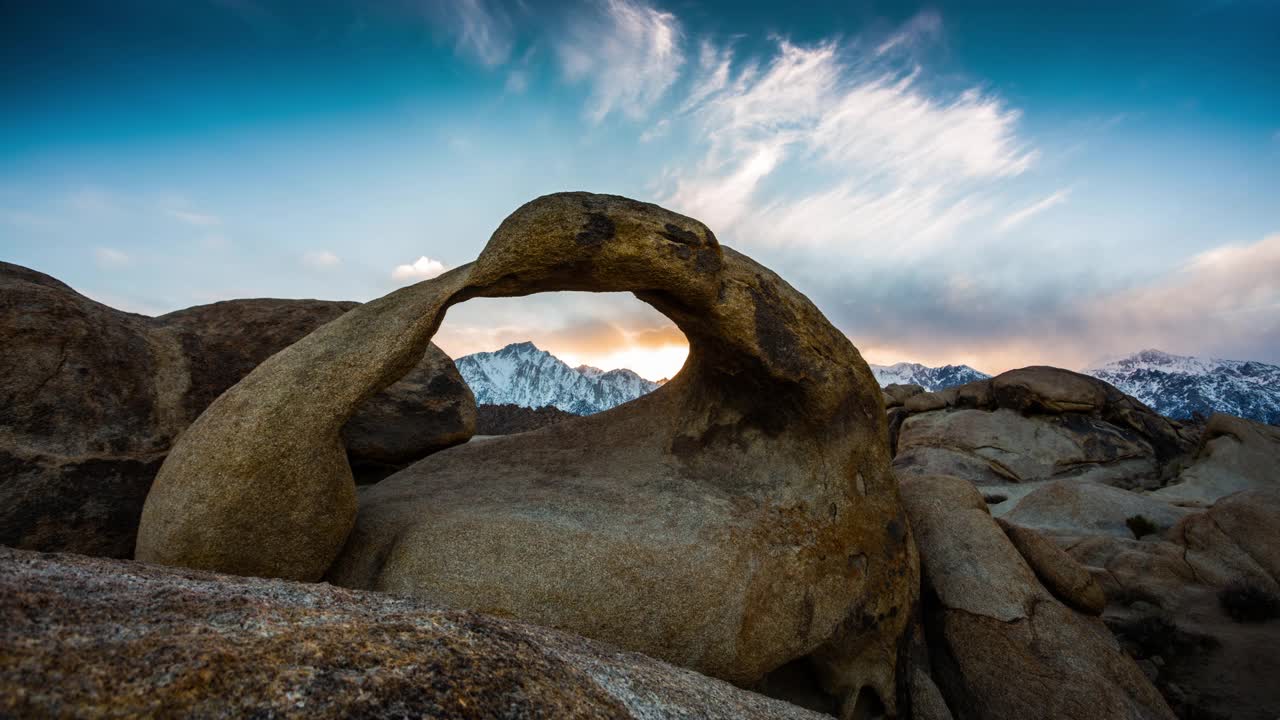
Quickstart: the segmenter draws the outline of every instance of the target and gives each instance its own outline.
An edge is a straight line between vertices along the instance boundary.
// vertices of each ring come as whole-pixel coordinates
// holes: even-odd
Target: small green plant
[[[1155,534],[1158,530],[1157,525],[1144,515],[1139,514],[1127,518],[1126,525],[1136,538],[1140,539],[1145,536]]]
[[[1249,583],[1238,581],[1227,586],[1220,591],[1218,597],[1222,608],[1233,620],[1243,623],[1257,623],[1280,617],[1280,598],[1264,589]]]

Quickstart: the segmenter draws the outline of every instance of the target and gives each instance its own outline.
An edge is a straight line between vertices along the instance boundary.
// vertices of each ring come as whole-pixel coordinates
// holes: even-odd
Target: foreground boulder
[[[142,506],[153,479],[175,438],[219,395],[271,355],[352,308],[356,304],[307,300],[238,300],[197,307],[154,318],[118,311],[89,299],[53,278],[12,264],[0,263],[0,410],[0,543],[24,548],[120,557],[131,556]],[[365,403],[346,429],[354,463],[404,465],[436,449],[466,440],[474,430],[475,403],[450,360],[432,346],[409,378]]]
[[[1072,610],[1044,587],[1015,545],[990,515],[980,493],[963,478],[919,476],[903,480],[902,493],[919,545],[925,601],[923,611],[933,676],[955,717],[988,720],[1042,718],[1116,718],[1145,719],[1174,717],[1165,701],[1100,621]],[[1045,550],[1036,539],[1014,533],[1018,543],[1024,546],[1037,569],[1070,602],[1096,613],[1098,596],[1084,577],[1063,558]]]
[[[851,709],[861,702],[896,707],[898,653],[915,599],[918,573],[910,532],[891,473],[882,400],[871,372],[854,347],[808,300],[767,269],[725,247],[697,220],[617,196],[563,193],[529,202],[503,221],[476,262],[362,305],[272,357],[215,402],[187,431],[166,461],[147,501],[137,549],[139,559],[243,574],[329,580],[527,620],[610,642],[746,686],[797,657],[812,656],[822,687]],[[438,453],[362,492],[359,502],[337,434],[364,397],[400,378],[423,352],[448,306],[477,296],[516,296],[555,290],[630,291],[672,319],[690,341],[690,358],[678,376],[648,395],[609,411]]]
[[[623,652],[589,640],[524,624],[377,594],[273,580],[248,579],[71,555],[47,555],[0,548],[0,717],[94,717],[99,716],[395,718],[602,718],[817,719],[821,716],[634,653]]]

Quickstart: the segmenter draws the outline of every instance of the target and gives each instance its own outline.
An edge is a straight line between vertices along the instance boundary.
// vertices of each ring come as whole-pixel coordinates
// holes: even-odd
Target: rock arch
[[[893,706],[895,667],[917,590],[918,562],[892,474],[880,391],[858,352],[801,293],[749,258],[721,245],[705,225],[657,206],[615,196],[565,192],[535,199],[501,223],[476,262],[362,305],[271,358],[220,398],[185,432],[163,467],[146,502],[137,548],[138,559],[243,574],[332,582],[417,596],[578,632],[743,685],[793,659],[814,653],[828,691],[851,697],[868,685]],[[530,433],[464,445],[432,456],[369,489],[358,499],[337,433],[360,402],[407,371],[422,354],[449,306],[477,296],[515,296],[558,290],[629,291],[673,320],[690,341],[690,357],[683,370],[662,388],[625,406]]]

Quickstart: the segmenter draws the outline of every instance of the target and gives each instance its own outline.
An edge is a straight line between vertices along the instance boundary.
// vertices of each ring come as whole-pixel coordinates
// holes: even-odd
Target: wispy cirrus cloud
[[[118,249],[109,247],[99,247],[94,249],[93,253],[96,264],[101,268],[106,269],[116,269],[128,266],[132,263],[132,258],[126,253]]]
[[[313,269],[324,270],[334,268],[341,264],[341,260],[338,255],[328,250],[315,250],[304,253],[301,259],[303,264],[308,267]]]
[[[556,44],[556,51],[564,77],[571,82],[585,82],[591,87],[586,114],[596,124],[612,113],[618,112],[633,119],[643,118],[677,80],[685,60],[682,45],[682,29],[675,15],[634,0],[601,0],[587,5],[586,10],[570,23],[565,34]]]
[[[219,225],[221,220],[218,216],[206,213],[201,213],[179,208],[171,208],[166,211],[170,216],[186,224],[198,227],[209,227]]]
[[[1004,233],[1021,225],[1033,217],[1064,203],[1070,198],[1071,188],[1063,188],[1039,200],[1009,214],[1002,219],[998,225],[998,229]]]
[[[900,252],[946,241],[961,225],[987,212],[992,202],[987,195],[993,183],[1022,174],[1033,165],[1039,155],[1018,133],[1019,111],[977,87],[946,96],[930,92],[917,69],[896,69],[830,41],[806,46],[780,39],[772,59],[743,61],[735,74],[731,52],[703,43],[698,73],[683,107],[705,152],[693,162],[675,167],[662,200],[750,243],[774,247],[793,246],[861,252],[872,241]],[[804,190],[781,191],[766,187],[772,180]]]
[[[509,59],[515,44],[515,23],[505,4],[491,0],[428,0],[422,7],[429,20],[452,35],[458,52],[488,67],[495,67],[504,63]]]
[[[916,14],[876,47],[875,54],[881,56],[897,51],[911,51],[938,41],[943,33],[943,25],[942,16],[936,10],[925,10]]]

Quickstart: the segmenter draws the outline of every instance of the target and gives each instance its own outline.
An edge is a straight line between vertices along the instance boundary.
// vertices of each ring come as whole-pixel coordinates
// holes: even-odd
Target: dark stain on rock
[[[808,637],[812,629],[813,622],[815,611],[815,601],[811,589],[806,589],[803,601],[803,610],[798,631],[798,637]]]
[[[758,286],[749,288],[753,300],[755,332],[758,346],[771,364],[790,373],[798,375],[803,373],[804,369],[799,359],[798,347],[799,341],[791,326],[794,320],[783,308],[781,299],[776,290],[760,276]]]
[[[607,215],[597,212],[588,213],[586,222],[581,230],[574,238],[577,245],[584,247],[599,247],[616,236],[616,225]]]
[[[719,272],[722,267],[722,260],[718,246],[698,248],[694,267],[696,271],[702,273],[712,273]]]
[[[701,245],[701,241],[697,234],[693,232],[679,227],[671,223],[665,223],[663,232],[658,233],[663,237],[672,242],[684,245],[693,246],[697,246]]]

